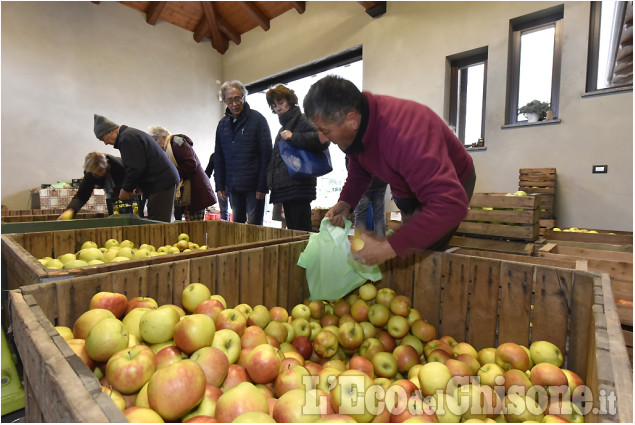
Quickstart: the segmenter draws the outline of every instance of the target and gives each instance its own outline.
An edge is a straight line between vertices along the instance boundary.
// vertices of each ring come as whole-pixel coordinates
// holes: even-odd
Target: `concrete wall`
[[[257,28],[244,35],[240,46],[232,45],[223,58],[223,77],[251,82],[338,52],[359,44],[363,44],[364,90],[412,99],[428,105],[442,116],[446,109],[446,56],[485,46],[489,49],[485,150],[473,153],[478,176],[476,192],[507,192],[517,190],[519,168],[556,167],[558,176],[556,203],[558,225],[633,231],[633,101],[632,92],[584,98],[590,2],[565,2],[562,69],[560,97],[560,124],[503,129],[507,68],[509,20],[560,3],[552,2],[389,2],[385,16],[372,20],[357,2],[308,2],[304,15],[291,11],[273,21],[270,29],[263,38],[263,29]],[[591,174],[592,164],[608,164],[609,174]]]
[[[42,184],[82,177],[84,156],[92,150],[119,155],[118,151],[96,139],[93,132],[93,113],[102,114],[116,122],[145,130],[151,125],[161,125],[174,133],[183,132],[195,141],[194,147],[204,167],[213,151],[214,135],[222,110],[217,94],[221,77],[221,55],[207,43],[195,43],[191,33],[159,20],[156,26],[147,25],[144,14],[115,2],[102,2],[98,4],[83,2],[3,2],[1,27],[2,45],[2,88],[1,149],[2,203],[13,209],[27,208],[29,190]]]

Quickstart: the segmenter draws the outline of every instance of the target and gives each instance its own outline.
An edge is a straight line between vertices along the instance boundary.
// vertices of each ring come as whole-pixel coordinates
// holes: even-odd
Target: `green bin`
[[[123,226],[141,225],[162,223],[163,222],[141,218],[135,214],[115,214],[105,218],[81,219],[29,222],[1,223],[1,234],[24,233],[28,233],[52,231],[69,230]]]

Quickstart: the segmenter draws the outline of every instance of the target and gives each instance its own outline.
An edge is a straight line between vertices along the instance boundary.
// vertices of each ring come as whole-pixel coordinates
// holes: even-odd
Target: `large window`
[[[558,116],[560,77],[562,37],[562,20],[565,6],[561,5],[515,19],[510,22],[510,46],[507,113],[507,124],[514,124],[525,122],[527,117],[518,113],[518,109],[534,100],[550,104],[555,118]]]
[[[487,48],[484,48],[448,57],[451,69],[449,123],[454,128],[458,138],[467,146],[471,146],[477,143],[479,138],[484,138],[486,78],[487,70]]]
[[[589,36],[589,48],[586,91],[590,92],[612,88],[623,87],[632,87],[633,79],[633,55],[632,42],[633,36],[632,1],[593,1],[591,5],[591,12]]]

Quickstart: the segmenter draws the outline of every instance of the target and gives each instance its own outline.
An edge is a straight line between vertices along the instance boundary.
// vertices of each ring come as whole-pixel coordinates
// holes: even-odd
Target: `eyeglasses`
[[[235,103],[238,104],[243,103],[243,101],[244,97],[236,97],[229,99],[225,99],[224,102],[226,105],[230,106]]]

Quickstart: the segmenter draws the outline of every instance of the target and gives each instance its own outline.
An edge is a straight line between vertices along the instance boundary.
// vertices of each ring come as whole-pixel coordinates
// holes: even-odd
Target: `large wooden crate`
[[[548,243],[538,250],[538,254],[542,258],[573,261],[580,260],[586,261],[588,270],[608,274],[612,280],[613,293],[616,300],[616,307],[623,329],[626,334],[627,344],[632,352],[633,304],[633,253],[608,251],[577,247],[563,246],[553,243]]]
[[[496,238],[501,238],[528,241],[534,241],[538,238],[540,229],[540,213],[539,209],[540,195],[526,196],[507,196],[501,193],[475,193],[471,199],[469,212],[465,220],[458,226],[457,235],[475,235]]]
[[[107,272],[175,261],[184,258],[195,258],[242,249],[298,240],[308,239],[308,232],[243,224],[215,220],[205,221],[149,224],[144,225],[78,229],[71,230],[2,235],[2,263],[7,272],[8,289],[52,279],[59,279]],[[200,245],[207,245],[209,249],[130,260],[123,262],[110,263],[71,269],[54,270],[45,268],[37,259],[47,256],[55,258],[65,253],[78,251],[84,242],[90,240],[101,246],[109,239],[114,238],[120,241],[127,239],[133,242],[137,248],[142,243],[150,244],[156,247],[177,242],[179,233],[187,233],[191,241]]]
[[[7,223],[25,222],[42,221],[52,221],[57,219],[61,213],[65,211],[64,209],[59,213],[52,213],[26,214],[22,215],[18,214],[10,215],[2,215],[2,222]],[[77,219],[83,219],[104,218],[108,216],[108,212],[80,212],[74,217]],[[37,211],[35,210],[23,210],[26,211]],[[39,210],[43,212],[47,210]]]
[[[454,254],[423,252],[406,259],[394,259],[382,265],[383,277],[377,287],[391,287],[398,293],[411,297],[414,307],[443,334],[472,343],[477,350],[509,341],[527,345],[536,340],[548,340],[559,346],[565,356],[564,367],[579,373],[593,393],[593,407],[586,417],[589,422],[632,422],[632,376],[618,322],[608,276],[589,272]],[[115,272],[101,276],[88,276],[22,287],[10,292],[10,309],[17,347],[25,365],[25,379],[28,396],[26,411],[27,421],[124,422],[125,418],[102,393],[87,367],[73,354],[53,328],[55,324],[71,326],[86,308],[93,293],[106,290],[125,293],[129,297],[145,295],[155,298],[159,304],[180,302],[181,291],[190,282],[199,281],[226,298],[228,305],[242,304],[291,307],[301,302],[308,294],[304,270],[295,264],[307,241],[289,243]],[[608,396],[616,398],[608,412],[601,409]]]

